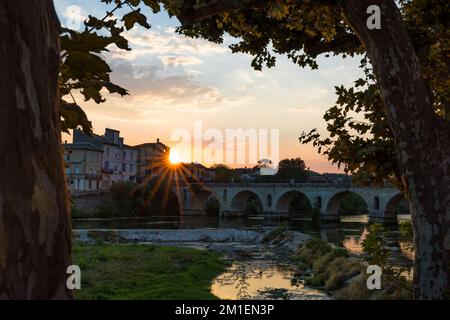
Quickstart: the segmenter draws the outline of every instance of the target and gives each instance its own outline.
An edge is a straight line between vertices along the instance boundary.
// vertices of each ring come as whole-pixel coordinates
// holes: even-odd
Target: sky
[[[310,145],[301,145],[298,140],[301,132],[317,128],[320,133],[327,134],[323,113],[337,101],[333,86],[343,85],[348,86],[361,75],[359,67],[360,58],[348,58],[319,56],[318,60],[319,70],[302,69],[283,56],[277,56],[277,67],[255,71],[251,66],[251,56],[243,54],[233,54],[227,46],[238,40],[227,37],[224,44],[218,45],[202,39],[192,39],[175,33],[175,27],[179,25],[177,18],[171,18],[164,12],[155,15],[144,10],[152,27],[150,30],[138,27],[124,34],[130,42],[132,51],[122,51],[112,45],[104,56],[113,71],[111,77],[112,81],[128,89],[131,96],[106,95],[107,101],[99,105],[92,102],[85,102],[76,94],[76,98],[92,122],[95,133],[102,134],[107,127],[119,130],[126,144],[133,145],[160,140],[175,150],[180,144],[178,140],[171,140],[175,130],[184,129],[193,133],[195,122],[201,121],[203,130],[217,129],[225,135],[226,129],[279,129],[279,159],[301,157],[310,169],[319,172],[339,172],[338,168],[330,163]],[[62,25],[77,28],[89,14],[102,18],[111,7],[95,0],[53,0]],[[71,142],[71,136],[63,136],[65,140]],[[116,16],[128,12],[123,9]]]

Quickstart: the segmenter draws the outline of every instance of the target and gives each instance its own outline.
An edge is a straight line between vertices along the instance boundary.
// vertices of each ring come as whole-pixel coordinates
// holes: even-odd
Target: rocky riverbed
[[[230,267],[213,282],[211,290],[213,294],[222,299],[315,299],[327,299],[331,298],[321,291],[305,287],[302,280],[296,277],[296,266],[288,259],[302,243],[306,242],[310,237],[302,233],[294,231],[283,232],[283,237],[277,237],[277,228],[268,228],[260,230],[228,229],[155,230],[154,229],[140,230],[121,229],[117,230],[100,229],[94,230],[74,230],[74,239],[87,242],[104,241],[118,243],[136,243],[155,244],[165,246],[180,246],[213,251],[222,253],[230,263]]]

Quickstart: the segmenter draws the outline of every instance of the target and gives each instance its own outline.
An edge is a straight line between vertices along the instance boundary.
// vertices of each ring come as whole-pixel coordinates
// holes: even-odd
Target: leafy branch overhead
[[[358,38],[345,20],[341,1],[325,0],[244,0],[238,1],[208,0],[101,0],[105,5],[115,5],[102,20],[89,16],[83,32],[64,29],[61,40],[63,50],[61,72],[61,96],[69,95],[72,89],[78,90],[86,99],[100,103],[105,101],[102,91],[124,95],[128,93],[125,89],[110,82],[111,69],[101,56],[112,44],[123,50],[130,50],[128,42],[123,36],[124,28],[128,30],[138,25],[147,28],[151,27],[141,9],[142,5],[150,8],[155,13],[160,11],[163,5],[171,16],[176,16],[183,24],[176,30],[181,34],[196,38],[203,38],[216,43],[222,43],[226,35],[232,36],[235,41],[230,47],[233,52],[250,54],[253,58],[252,65],[256,70],[275,66],[278,55],[285,55],[293,62],[302,67],[318,68],[317,57],[321,55],[362,56],[361,67],[366,76],[356,80],[353,87],[347,88],[340,86],[336,87],[337,101],[324,115],[327,125],[328,137],[323,137],[315,130],[301,134],[301,143],[311,143],[332,162],[343,166],[346,171],[354,174],[354,179],[363,184],[381,185],[386,181],[394,182],[401,188],[401,171],[396,160],[395,146],[392,131],[388,123],[379,86],[373,74],[372,67]],[[432,90],[436,113],[443,119],[450,118],[449,47],[449,29],[446,14],[450,9],[450,3],[445,0],[400,0],[400,6],[403,20],[417,52],[425,79]],[[119,21],[113,14],[121,8],[129,10]],[[73,123],[64,127],[73,128]]]
[[[123,50],[131,50],[128,41],[123,35],[125,29],[129,30],[138,25],[148,29],[150,25],[138,6],[142,4],[149,7],[155,13],[160,11],[160,6],[157,1],[149,0],[100,0],[107,5],[113,4],[114,8],[101,19],[90,15],[84,23],[84,31],[79,31],[63,28],[61,35],[61,59],[59,84],[60,96],[60,111],[63,131],[68,133],[70,129],[81,127],[86,133],[92,133],[92,126],[85,113],[74,98],[74,92],[80,92],[85,101],[92,100],[99,104],[105,102],[104,92],[115,93],[124,96],[129,94],[125,88],[111,82],[110,75],[112,71],[102,54],[112,45]],[[120,21],[114,14],[120,9],[131,11],[124,15]],[[68,97],[71,101],[67,101]]]
[[[244,11],[234,11],[228,2],[216,1],[231,8],[221,15],[213,16],[199,24],[184,25],[177,31],[188,36],[203,37],[214,42],[222,42],[222,37],[225,32],[239,39],[239,42],[230,46],[233,52],[249,53],[254,56],[252,66],[259,71],[264,64],[270,67],[275,65],[276,59],[267,47],[271,41],[276,54],[287,54],[297,65],[317,68],[315,57],[323,52],[335,50],[336,54],[340,53],[353,54],[362,50],[356,38],[341,21],[334,7],[310,1],[252,1],[246,0],[240,2],[261,9],[254,14]],[[116,45],[119,49],[130,50],[128,42],[123,35],[124,31],[139,25],[145,28],[151,28],[140,7],[149,7],[153,13],[159,12],[163,4],[170,15],[175,15],[183,22],[189,19],[189,8],[200,8],[208,1],[152,0],[101,0],[103,4],[115,6],[101,19],[91,16],[84,22],[85,30],[81,32],[67,29],[63,29],[61,37],[62,48],[60,90],[63,103],[60,108],[65,108],[68,102],[63,99],[68,96],[77,103],[73,98],[72,90],[79,91],[86,101],[93,100],[97,103],[105,102],[103,91],[124,95],[128,94],[127,90],[110,82],[111,70],[102,55],[112,45]],[[73,121],[64,123],[67,112],[62,112],[63,129],[66,131],[80,125]],[[120,9],[129,10],[120,20],[113,14]],[[294,16],[308,10],[312,12],[306,19]],[[82,126],[88,133],[92,130],[90,126]],[[78,119],[86,118],[83,113]],[[317,19],[319,13],[321,18]],[[284,36],[290,34],[289,38]]]
[[[401,169],[397,165],[393,134],[388,124],[380,90],[367,59],[363,58],[361,65],[366,77],[354,81],[354,87],[346,88],[342,86],[336,88],[337,99],[336,104],[325,112],[324,119],[327,123],[327,129],[329,137],[323,138],[315,129],[309,132],[303,132],[300,137],[301,143],[311,143],[332,162],[343,166],[347,172],[352,172],[354,180],[364,185],[381,185],[386,181],[392,182],[401,189],[404,187],[401,180]],[[415,47],[425,79],[432,90],[435,112],[444,121],[448,121],[450,117],[450,91],[449,72],[450,42],[447,13],[450,9],[449,1],[433,0],[422,0],[420,1],[401,1],[403,18]],[[359,115],[360,121],[355,120],[355,115]],[[435,8],[430,12],[429,7]]]
[[[208,1],[171,1],[177,3],[176,13],[184,25],[177,30],[181,33],[193,37],[201,37],[217,43],[223,43],[225,33],[239,40],[231,46],[232,51],[250,54],[253,58],[252,65],[256,70],[275,66],[277,55],[285,55],[296,64],[302,67],[318,68],[317,57],[321,55],[362,56],[361,66],[366,76],[356,80],[353,87],[347,88],[340,86],[335,88],[338,98],[336,104],[327,111],[324,117],[327,123],[328,137],[322,137],[317,130],[302,134],[299,140],[303,143],[312,143],[332,162],[343,166],[347,172],[353,173],[354,181],[368,185],[381,185],[388,181],[394,183],[402,189],[401,173],[396,156],[394,138],[386,117],[386,113],[379,85],[373,73],[369,59],[365,55],[365,49],[349,25],[344,12],[344,1],[316,0],[295,1],[291,0],[258,0],[226,1],[222,0]],[[446,0],[398,0],[402,18],[420,61],[423,74],[432,92],[436,114],[446,121],[450,118],[450,91],[449,72],[450,42],[447,14],[450,10],[450,2]]]

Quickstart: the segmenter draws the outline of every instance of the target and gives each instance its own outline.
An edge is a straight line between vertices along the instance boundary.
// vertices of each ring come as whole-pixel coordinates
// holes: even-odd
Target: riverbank
[[[209,284],[212,295],[222,299],[328,299],[332,298],[345,299],[391,299],[406,298],[403,294],[398,294],[390,284],[385,291],[368,292],[365,282],[367,278],[363,255],[359,250],[350,251],[344,248],[318,240],[316,236],[293,230],[285,225],[277,227],[239,228],[161,229],[84,229],[74,230],[74,239],[87,245],[99,243],[124,244],[137,244],[156,247],[169,247],[181,249],[189,248],[217,254],[225,259],[228,266],[226,270],[212,278]],[[132,259],[126,263],[133,263]]]
[[[327,295],[319,290],[308,288],[302,283],[294,280],[295,266],[289,258],[301,244],[311,238],[303,233],[287,231],[283,232],[283,239],[277,239],[279,228],[270,228],[265,230],[225,229],[168,230],[74,230],[74,237],[78,244],[80,256],[85,259],[87,249],[100,262],[79,267],[90,271],[104,268],[103,260],[108,258],[109,252],[100,253],[99,258],[96,250],[103,247],[95,247],[100,243],[109,243],[109,250],[115,251],[114,246],[127,246],[131,244],[130,250],[135,251],[135,245],[174,249],[186,249],[217,254],[227,267],[213,278],[208,278],[210,295],[222,299],[299,299],[306,300],[329,299]],[[89,288],[87,298],[93,298],[91,294],[100,294],[96,298],[104,299],[101,291],[105,288],[109,295],[112,290],[122,290],[119,285],[124,285],[121,274],[117,274],[118,279],[113,279],[113,285],[106,288],[99,287]],[[102,282],[107,281],[107,276],[94,272],[96,277],[95,282]],[[122,263],[134,265],[134,260],[141,257],[134,255]],[[158,294],[159,299],[168,298]],[[132,290],[144,290],[138,287]],[[130,298],[130,292],[124,298]],[[127,288],[133,285],[126,283]]]
[[[298,263],[297,274],[304,282],[308,286],[322,290],[324,290],[337,299],[350,300],[405,300],[412,299],[412,295],[410,291],[398,285],[396,277],[391,277],[383,273],[381,277],[381,288],[377,290],[369,290],[367,286],[367,281],[368,277],[367,270],[368,264],[359,257],[351,256],[348,251],[343,248],[335,247],[317,239],[311,239],[303,244],[292,258]]]
[[[189,248],[157,246],[153,245],[108,243],[88,243],[76,242],[74,246],[73,262],[82,269],[82,289],[76,291],[76,299],[85,299],[104,300],[111,299],[115,300],[132,299],[198,299],[203,300],[218,299],[211,292],[211,284],[216,277],[225,271],[228,262],[219,254],[214,252]]]

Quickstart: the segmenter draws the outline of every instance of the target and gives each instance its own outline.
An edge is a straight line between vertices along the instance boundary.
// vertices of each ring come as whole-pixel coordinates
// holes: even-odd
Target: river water
[[[220,217],[190,216],[165,216],[163,217],[129,218],[95,219],[82,219],[73,221],[73,229],[195,229],[210,228],[219,229],[242,228],[259,230],[264,227],[274,227],[284,224],[291,230],[309,234],[328,242],[345,248],[354,255],[362,254],[361,243],[367,233],[368,216],[343,216],[340,223],[332,224],[323,224],[317,227],[313,227],[308,219],[300,216],[292,216],[288,219],[280,219],[264,216],[251,216],[230,218]],[[326,299],[330,298],[326,293],[304,286],[301,280],[296,278],[294,266],[287,263],[282,263],[270,257],[270,249],[263,246],[242,249],[247,255],[233,259],[229,269],[213,282],[211,292],[222,299],[301,299],[305,300]],[[398,265],[411,266],[414,257],[408,248],[410,244],[400,241],[398,229],[394,227],[390,231],[387,241],[391,250],[393,259]],[[400,216],[398,220],[407,220],[410,216]]]

